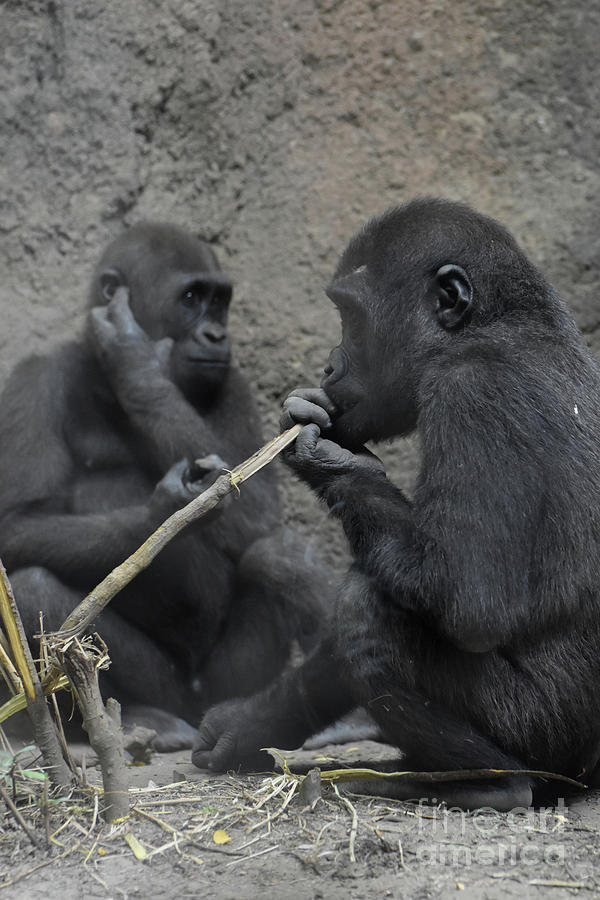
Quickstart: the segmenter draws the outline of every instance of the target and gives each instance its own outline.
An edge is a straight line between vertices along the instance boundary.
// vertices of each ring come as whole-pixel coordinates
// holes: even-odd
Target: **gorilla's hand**
[[[308,424],[303,428],[295,442],[284,452],[284,459],[297,473],[304,480],[316,490],[334,478],[345,475],[365,474],[379,478],[385,476],[385,470],[382,461],[365,447],[356,453],[320,436],[320,427],[316,424]]]
[[[230,470],[227,464],[218,454],[211,454],[197,459],[190,465],[187,478],[191,488],[199,493],[211,485],[216,479],[220,475]]]
[[[336,408],[324,390],[320,388],[299,388],[292,392],[284,402],[280,421],[281,431],[286,430],[297,423],[305,425],[314,423],[323,431],[331,427],[331,418],[336,414]]]
[[[186,459],[181,460],[172,466],[166,474],[156,486],[150,500],[150,509],[152,518],[162,521],[178,509],[186,505],[211,486],[218,476],[228,469],[224,461],[215,453],[189,464]],[[227,496],[215,507],[199,521],[207,523],[214,520],[223,510],[231,498]]]
[[[184,479],[186,487],[197,496],[206,490],[215,482],[217,478],[230,470],[226,462],[217,454],[210,454],[204,457],[196,459],[189,467]],[[202,517],[200,521],[209,522],[214,521],[233,501],[233,494],[227,494],[220,501],[218,505]]]
[[[105,306],[94,307],[90,314],[93,338],[97,356],[113,382],[132,381],[138,386],[142,386],[146,379],[168,376],[169,360],[173,342],[169,337],[157,342],[151,340],[135,319],[129,304],[129,290],[125,287],[121,286],[116,289],[112,300]]]
[[[273,761],[270,755],[259,748],[271,745],[268,725],[265,719],[265,704],[256,702],[259,695],[253,698],[229,700],[209,709],[202,720],[193,744],[192,761],[197,767],[221,771],[242,768],[247,770],[272,771]]]

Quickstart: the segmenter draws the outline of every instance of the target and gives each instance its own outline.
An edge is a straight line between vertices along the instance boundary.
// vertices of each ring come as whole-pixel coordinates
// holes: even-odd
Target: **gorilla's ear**
[[[125,286],[126,282],[120,271],[117,269],[106,269],[101,273],[99,278],[101,294],[107,302],[111,301],[118,287]]]
[[[436,312],[439,323],[445,330],[451,330],[467,322],[470,316],[473,304],[473,289],[467,273],[460,267],[453,264],[441,266],[437,272],[435,278],[437,298],[436,303]]]

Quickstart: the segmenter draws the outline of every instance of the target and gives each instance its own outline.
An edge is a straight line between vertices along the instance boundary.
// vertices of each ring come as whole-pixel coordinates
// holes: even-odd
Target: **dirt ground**
[[[236,357],[256,388],[268,437],[276,432],[280,403],[292,386],[315,383],[338,332],[337,317],[321,291],[347,239],[364,219],[397,202],[425,194],[464,200],[505,222],[571,305],[593,349],[600,350],[599,266],[600,5],[586,0],[431,0],[25,0],[0,0],[1,95],[0,234],[3,261],[0,282],[0,386],[18,357],[47,348],[80,329],[90,270],[105,244],[125,227],[146,217],[176,222],[208,237],[237,286],[231,315]],[[149,897],[288,898],[389,897],[551,897],[598,894],[600,803],[597,794],[567,799],[567,809],[541,817],[444,814],[400,804],[351,798],[351,808],[329,788],[312,812],[295,795],[282,807],[295,782],[251,777],[209,778],[191,768],[186,754],[175,754],[133,770],[138,812],[114,834],[95,825],[93,804],[52,805],[47,826],[61,844],[35,850],[10,814],[0,819],[0,886],[35,866],[43,866],[2,891],[10,898]],[[281,473],[286,517],[339,567],[345,551],[339,531],[304,489]],[[417,447],[406,441],[381,449],[391,476],[410,491],[417,465]],[[382,756],[376,745],[349,745],[342,760]],[[137,861],[122,832],[129,828],[149,854]],[[217,846],[211,835],[222,827],[232,842]],[[349,856],[355,814],[354,858]],[[46,833],[42,811],[36,829]]]
[[[38,804],[23,812],[42,845],[35,850],[21,828],[10,817],[4,817],[0,858],[1,897],[32,900],[75,900],[81,898],[211,897],[220,900],[341,900],[345,898],[442,898],[460,896],[476,899],[594,896],[600,895],[600,798],[595,794],[566,797],[557,807],[499,813],[484,809],[471,814],[373,797],[360,797],[323,783],[321,798],[304,797],[293,775],[212,775],[192,767],[188,753],[157,754],[147,766],[132,767],[131,817],[120,826],[103,826],[94,819],[94,803],[88,798],[50,805],[47,826]],[[313,766],[328,769],[394,759],[398,751],[367,740],[358,743],[284,754],[291,771],[305,772]],[[87,769],[89,784],[97,781],[96,769]]]

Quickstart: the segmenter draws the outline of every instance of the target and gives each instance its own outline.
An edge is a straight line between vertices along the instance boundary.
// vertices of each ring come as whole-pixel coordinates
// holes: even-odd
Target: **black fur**
[[[429,771],[486,767],[544,769],[584,780],[593,779],[600,752],[600,373],[563,302],[500,225],[461,204],[421,199],[372,221],[349,243],[327,292],[341,310],[343,343],[333,351],[320,388],[296,392],[286,402],[282,426],[297,420],[307,425],[287,459],[341,520],[355,559],[340,597],[334,645],[320,648],[301,670],[270,689],[272,733],[257,737],[259,747],[287,734],[278,720],[299,696],[308,711],[294,730],[307,733],[345,711],[348,695],[368,708],[387,739],[408,755],[403,765]],[[407,434],[417,429],[423,458],[413,501],[387,480],[380,466],[360,448],[363,441]],[[529,802],[534,780],[519,778],[476,785],[415,785],[416,792],[472,807],[483,803],[503,808]],[[201,729],[196,759],[205,763],[211,735],[230,726],[218,710],[209,712]],[[342,662],[342,673],[334,683],[334,656]],[[318,694],[324,681],[331,699]]]
[[[246,380],[230,362],[226,325],[231,286],[208,245],[177,227],[145,223],[128,231],[106,250],[94,274],[86,339],[72,342],[49,356],[31,358],[20,364],[9,379],[0,403],[0,553],[11,577],[29,637],[39,631],[38,611],[43,609],[45,630],[57,628],[77,602],[142,542],[174,510],[190,500],[218,471],[196,484],[190,462],[211,453],[207,469],[239,464],[262,444],[259,417]],[[266,684],[286,663],[292,638],[314,629],[322,595],[327,593],[327,577],[291,533],[280,528],[280,511],[273,471],[269,467],[243,485],[240,498],[221,505],[214,520],[200,522],[180,535],[111,604],[96,625],[109,646],[112,663],[104,687],[135,712],[133,718],[160,729],[159,746],[181,745],[182,727],[176,716],[196,725],[205,707],[227,697],[247,694]],[[153,716],[153,708],[170,711],[173,728],[164,728],[165,716]]]

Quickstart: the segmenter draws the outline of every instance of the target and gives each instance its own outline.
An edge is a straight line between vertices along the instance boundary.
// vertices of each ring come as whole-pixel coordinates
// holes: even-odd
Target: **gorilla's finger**
[[[99,343],[103,346],[113,337],[115,330],[111,322],[109,321],[106,307],[93,307],[90,312],[90,320],[92,325],[92,329]]]
[[[129,303],[129,293],[127,289],[121,286],[116,290],[113,298],[107,307],[109,315],[118,330],[122,333],[129,333],[136,334],[143,331],[134,316]]]
[[[205,720],[199,727],[193,742],[192,751],[192,760],[193,764],[200,768],[208,768],[212,752],[217,742],[217,736],[215,731]]]
[[[217,454],[210,454],[201,458],[195,459],[193,463],[190,467],[190,480],[197,480],[210,471],[219,470],[227,470],[228,467],[225,461]]]
[[[229,768],[235,767],[236,757],[235,751],[236,747],[236,739],[232,733],[226,731],[220,735],[209,757],[208,768],[215,771],[225,771]]]
[[[182,459],[172,466],[158,483],[157,488],[165,492],[172,497],[181,501],[188,502],[190,498],[189,493],[185,486],[184,479],[188,470],[188,460]]]
[[[284,403],[283,408],[284,412],[282,417],[287,414],[292,424],[298,423],[303,424],[316,423],[320,428],[325,429],[331,427],[331,420],[329,414],[323,407],[298,396],[290,395]]]
[[[172,338],[166,337],[154,343],[155,353],[162,371],[167,372],[174,343]]]
[[[211,757],[212,749],[208,748],[204,749],[200,747],[192,749],[191,759],[192,763],[199,768],[208,770]]]
[[[312,423],[304,427],[298,436],[292,448],[293,452],[292,460],[294,457],[298,462],[302,462],[310,460],[314,458],[320,437],[320,430],[318,425]]]
[[[180,481],[183,479],[188,469],[189,464],[187,459],[183,458],[172,465],[165,475],[163,479],[164,480],[171,478],[175,478]]]
[[[115,303],[122,307],[125,306],[133,316],[129,304],[130,293],[129,295],[129,289],[124,285],[119,285],[115,290],[111,303]]]
[[[295,397],[303,399],[320,406],[328,412],[331,417],[336,414],[336,407],[323,388],[318,388],[298,388],[291,392],[288,399]]]

